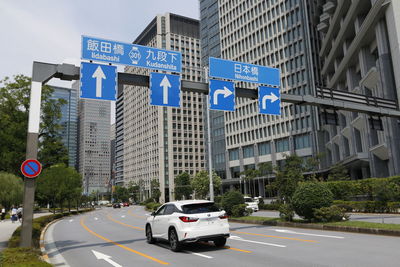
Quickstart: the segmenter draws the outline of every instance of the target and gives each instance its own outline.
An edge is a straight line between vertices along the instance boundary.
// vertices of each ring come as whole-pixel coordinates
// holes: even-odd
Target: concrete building
[[[323,62],[322,71],[324,86],[338,90],[399,101],[400,79],[400,52],[399,48],[400,32],[400,2],[396,0],[389,1],[379,0],[347,1],[341,0],[336,1],[318,1],[319,12],[318,17],[319,23],[317,27],[323,37],[319,54]],[[382,177],[400,174],[400,132],[398,120],[391,118],[372,118],[368,115],[355,112],[338,111],[338,125],[327,125],[322,128],[323,134],[323,143],[326,153],[324,165],[328,168],[333,164],[340,163],[348,168],[353,179],[357,179],[369,177]],[[370,119],[379,119],[374,121]]]
[[[220,47],[219,17],[218,0],[200,0],[200,19],[201,55],[201,66],[206,69],[209,63],[209,57],[220,57],[221,52]],[[226,160],[225,153],[226,149],[225,138],[225,129],[224,112],[220,111],[210,110],[211,145],[212,161],[212,168],[222,179],[226,179]],[[208,151],[206,146],[206,151],[207,165],[208,163]],[[206,142],[208,142],[207,127],[205,132],[206,136]],[[207,126],[207,118],[205,115],[205,126]],[[204,96],[205,102],[206,100],[206,96]],[[206,104],[204,108],[207,108]],[[205,109],[204,113],[206,113]]]
[[[103,194],[107,193],[108,186],[111,175],[110,172],[110,112],[111,106],[109,101],[105,101],[88,99],[79,99],[79,107],[78,111],[79,117],[79,171],[83,178],[84,194],[90,194],[93,192]],[[78,81],[72,86],[78,89]]]
[[[315,94],[315,85],[319,80],[319,65],[318,61],[319,37],[316,27],[315,15],[318,10],[315,1],[276,0],[272,1],[242,1],[220,0],[218,4],[221,47],[221,58],[254,64],[279,68],[281,72],[281,92],[293,94]],[[247,169],[257,168],[260,163],[269,162],[280,167],[284,162],[284,154],[295,153],[305,159],[316,154],[319,146],[317,130],[320,128],[317,109],[306,106],[296,106],[282,103],[282,116],[261,115],[258,111],[258,103],[249,99],[237,98],[235,112],[225,112],[225,135],[227,151],[225,157],[227,161],[227,179],[223,182],[225,190],[233,187],[242,188],[243,193],[250,193],[242,184],[243,180],[240,173]],[[253,194],[265,196],[264,188],[268,177],[257,178]],[[237,83],[238,86],[255,89],[257,85],[246,83]]]
[[[78,91],[73,88],[67,88],[55,86],[50,86],[54,91],[51,98],[56,100],[60,99],[64,99],[67,103],[61,107],[61,112],[62,116],[60,120],[61,128],[60,132],[62,139],[62,141],[66,148],[68,152],[69,161],[68,165],[73,168],[78,169],[77,153],[78,141]]]
[[[174,177],[183,172],[187,172],[192,175],[205,169],[203,121],[203,100],[201,95],[191,92],[182,92],[181,99],[181,108],[176,108],[153,106],[149,105],[149,88],[132,86],[119,87],[116,109],[116,166],[117,182],[123,181],[125,185],[131,182],[144,184],[143,198],[148,197],[151,191],[150,184],[151,180],[155,179],[159,181],[161,194],[161,202],[174,200]],[[182,80],[201,81],[202,73],[200,66],[200,55],[199,22],[193,19],[169,13],[155,17],[133,43],[137,44],[182,52]],[[126,72],[148,75],[150,71],[133,67],[127,67]]]

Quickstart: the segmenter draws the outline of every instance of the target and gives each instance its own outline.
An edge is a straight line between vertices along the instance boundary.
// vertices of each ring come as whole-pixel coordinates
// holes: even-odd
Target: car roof
[[[185,205],[193,204],[210,203],[214,203],[213,201],[203,200],[183,200],[179,201],[175,201],[166,203],[164,204],[173,204],[179,208]]]

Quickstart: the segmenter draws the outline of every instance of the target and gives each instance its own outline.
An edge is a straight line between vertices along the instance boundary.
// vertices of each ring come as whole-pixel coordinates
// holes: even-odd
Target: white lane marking
[[[120,216],[123,218],[125,218],[125,215]]]
[[[308,233],[296,232],[291,230],[279,229],[274,229],[274,231],[282,233],[295,234],[302,235],[315,236],[320,237],[335,238],[340,239],[344,239],[344,237],[338,236],[326,235],[314,234]]]
[[[230,236],[230,239],[240,241],[246,242],[259,244],[271,246],[280,247],[285,248],[286,246],[285,245],[281,245],[272,243],[268,243],[256,241],[244,239],[240,237],[236,236]]]
[[[211,259],[214,257],[212,257],[204,254],[192,252],[191,251],[183,250],[183,252],[198,256]],[[158,246],[168,249],[169,249],[171,248],[167,245],[161,243],[157,243]]]
[[[73,222],[73,219],[70,219],[69,222]]]
[[[122,265],[120,265],[114,261],[112,259],[111,261],[111,256],[109,256],[105,254],[92,250],[92,251],[98,260],[103,260],[107,262],[113,266],[116,267],[122,267]]]
[[[96,217],[94,217],[94,220],[98,220],[98,218]]]
[[[210,259],[214,258],[212,257],[204,254],[192,252],[191,251],[183,250],[183,252],[198,256]]]

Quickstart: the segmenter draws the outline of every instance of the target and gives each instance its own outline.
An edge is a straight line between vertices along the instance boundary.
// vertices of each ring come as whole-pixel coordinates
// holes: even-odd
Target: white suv
[[[226,239],[230,236],[228,220],[225,211],[221,211],[215,206],[213,202],[205,200],[188,200],[184,201],[169,202],[163,205],[147,219],[145,230],[147,241],[149,243],[153,243],[160,239],[168,240],[172,251],[179,251],[183,243],[187,243],[201,241],[213,241],[216,246],[220,247],[226,245]]]
[[[244,197],[245,203],[247,208],[251,208],[254,212],[257,212],[259,210],[258,203],[250,197]]]

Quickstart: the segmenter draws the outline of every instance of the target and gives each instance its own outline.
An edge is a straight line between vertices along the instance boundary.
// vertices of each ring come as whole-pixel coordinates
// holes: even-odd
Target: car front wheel
[[[152,231],[150,226],[148,225],[146,228],[146,237],[147,243],[151,244],[155,243],[155,240],[152,235]]]
[[[227,239],[223,237],[221,238],[219,238],[215,240],[214,241],[215,246],[220,247],[221,247],[225,246]]]
[[[178,236],[174,228],[169,231],[169,239],[170,247],[172,251],[176,252],[180,251],[181,247],[181,245],[179,241]]]

